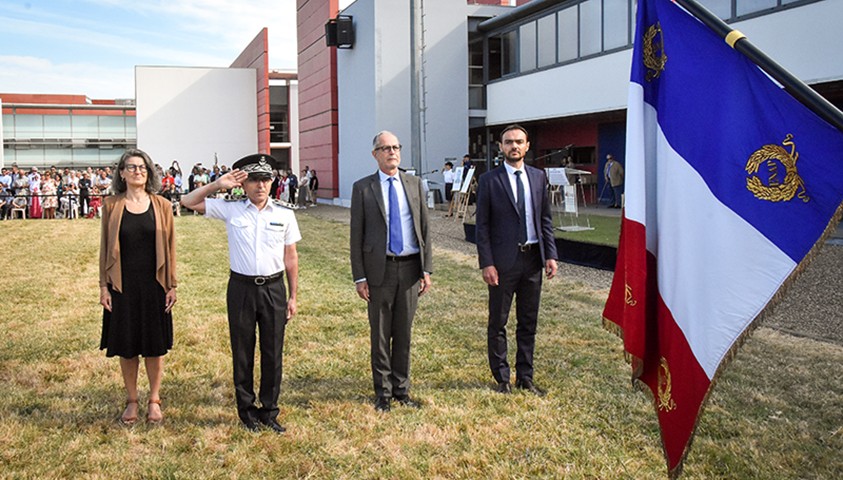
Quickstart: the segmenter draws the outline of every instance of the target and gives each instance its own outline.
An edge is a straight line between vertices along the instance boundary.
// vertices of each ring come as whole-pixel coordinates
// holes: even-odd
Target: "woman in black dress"
[[[106,197],[102,212],[102,230],[100,256],[100,303],[104,306],[102,335],[100,348],[105,350],[108,357],[119,356],[121,370],[127,395],[126,406],[121,418],[122,423],[132,425],[138,418],[138,386],[139,356],[143,356],[149,382],[147,422],[160,423],[163,419],[160,402],[160,388],[163,371],[163,357],[173,345],[172,307],[176,301],[175,246],[171,202],[156,194],[160,187],[151,158],[142,150],[130,149],[121,156],[112,185],[113,196]]]

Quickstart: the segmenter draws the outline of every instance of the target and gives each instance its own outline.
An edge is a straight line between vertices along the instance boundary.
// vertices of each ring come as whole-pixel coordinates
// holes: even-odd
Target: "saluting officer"
[[[301,238],[294,212],[269,199],[272,169],[278,169],[277,161],[269,155],[253,154],[234,162],[232,171],[182,197],[182,204],[209,217],[226,221],[231,269],[227,292],[227,306],[233,362],[234,381],[238,414],[245,428],[254,432],[263,425],[279,434],[286,430],[277,421],[279,410],[277,404],[281,384],[283,343],[286,322],[295,315],[298,277],[298,259],[296,244]],[[254,354],[256,338],[256,325],[260,332],[261,375],[259,395],[260,407],[256,405],[253,384]],[[241,185],[247,199],[231,201],[206,197],[224,189],[230,189]],[[289,286],[289,298],[285,288],[285,272]]]

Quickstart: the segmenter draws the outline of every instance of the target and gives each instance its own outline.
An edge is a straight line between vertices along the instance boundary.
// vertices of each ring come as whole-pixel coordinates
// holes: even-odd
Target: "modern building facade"
[[[509,123],[521,123],[531,132],[531,162],[540,167],[561,165],[568,156],[578,169],[593,172],[584,178],[590,201],[597,201],[603,184],[600,172],[608,152],[623,162],[627,91],[634,31],[635,0],[533,0],[514,7],[507,1],[478,2],[455,0],[410,1],[397,5],[387,0],[357,0],[338,15],[351,17],[355,43],[349,48],[324,47],[336,57],[337,153],[337,203],[348,204],[352,182],[375,169],[370,154],[372,135],[383,128],[395,131],[405,144],[402,165],[423,174],[440,168],[445,161],[468,153],[480,170],[493,166],[497,157],[496,134]],[[752,42],[836,105],[843,105],[843,63],[834,49],[843,42],[843,30],[836,25],[836,19],[843,18],[843,2],[832,0],[700,0],[703,4],[745,34]],[[336,0],[299,0],[311,4],[318,3],[328,15]],[[426,178],[440,180],[435,172]],[[302,74],[301,84],[310,80]]]
[[[18,164],[21,168],[54,166],[77,168],[113,165],[126,149],[139,146],[150,153],[156,162],[167,168],[175,159],[184,170],[199,162],[209,169],[218,157],[220,164],[230,165],[241,156],[257,151],[270,153],[281,161],[282,168],[298,171],[298,88],[295,71],[269,70],[267,29],[263,29],[228,68],[138,66],[135,70],[136,99],[116,100],[92,100],[84,95],[1,94],[3,147],[0,165]]]
[[[136,111],[134,100],[92,100],[83,95],[49,95],[0,93],[2,104],[2,128],[3,150],[0,165],[18,164],[22,167],[68,167],[73,168],[110,165],[128,148],[136,148]]]

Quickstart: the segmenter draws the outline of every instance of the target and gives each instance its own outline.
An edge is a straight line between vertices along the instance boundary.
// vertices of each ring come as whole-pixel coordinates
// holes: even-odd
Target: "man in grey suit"
[[[393,399],[402,405],[418,408],[420,405],[409,397],[409,367],[411,328],[419,297],[429,290],[432,261],[428,230],[428,217],[422,183],[418,177],[407,175],[399,171],[401,145],[395,135],[384,130],[374,137],[372,154],[378,165],[378,172],[354,182],[351,203],[350,250],[352,272],[358,295],[368,303],[371,343],[371,367],[376,398],[375,407],[377,411],[388,412]]]
[[[489,311],[487,333],[488,356],[490,368],[500,393],[510,393],[510,368],[507,359],[506,326],[513,298],[516,298],[517,327],[516,332],[516,387],[540,396],[545,394],[533,384],[533,357],[542,282],[542,269],[549,279],[555,277],[557,253],[544,171],[524,164],[524,157],[530,146],[526,130],[518,125],[510,125],[503,130],[499,146],[505,158],[504,164],[481,176],[478,184],[476,215],[476,242],[482,276],[489,289]]]

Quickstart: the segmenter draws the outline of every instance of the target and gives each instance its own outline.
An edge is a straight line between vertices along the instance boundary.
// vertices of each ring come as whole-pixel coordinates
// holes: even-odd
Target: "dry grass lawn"
[[[372,410],[367,315],[350,282],[347,226],[299,214],[304,240],[299,244],[302,274],[298,316],[288,325],[281,407],[288,434],[250,433],[239,427],[234,404],[224,296],[228,265],[224,225],[191,215],[176,220],[181,287],[175,313],[175,347],[166,358],[163,390],[165,426],[123,428],[116,422],[124,399],[118,364],[98,350],[101,321],[97,283],[98,221],[2,221],[0,237],[7,253],[0,293],[4,313],[0,319],[0,478],[394,478],[398,479],[479,478],[653,479],[666,477],[655,418],[645,396],[631,388],[620,340],[601,328],[601,309],[607,293],[559,279],[545,284],[536,355],[537,383],[550,392],[544,399],[519,393],[506,397],[493,392],[485,356],[485,291],[474,258],[435,248],[434,290],[422,299],[414,328],[413,393],[423,404],[422,410],[396,408],[386,416]],[[754,479],[841,478],[843,460],[843,347],[784,335],[762,328],[751,338],[714,390],[685,468],[685,479]]]

